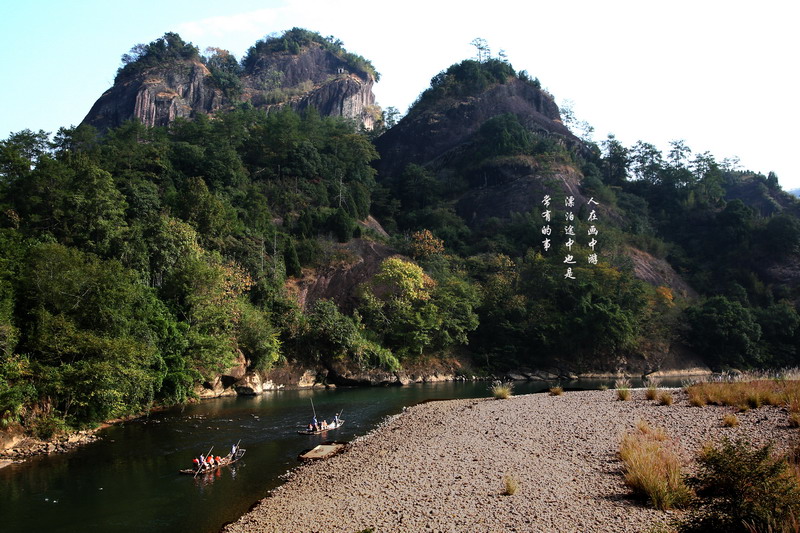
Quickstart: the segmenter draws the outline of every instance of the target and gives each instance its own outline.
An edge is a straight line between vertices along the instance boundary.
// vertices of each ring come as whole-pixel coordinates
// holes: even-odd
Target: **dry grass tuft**
[[[507,382],[508,383],[503,383],[499,381],[495,381],[490,388],[490,391],[493,397],[497,399],[506,399],[513,395],[513,383]]]
[[[658,395],[659,404],[666,406],[673,405],[674,399],[671,393],[667,391],[663,391]]]
[[[559,396],[563,395],[564,391],[564,389],[560,386],[554,386],[556,387],[551,387],[549,390],[549,395],[554,396]]]
[[[657,509],[664,510],[681,507],[687,504],[691,497],[691,492],[685,483],[682,475],[679,457],[662,429],[652,429],[645,421],[639,421],[636,431],[624,435],[621,442],[620,457],[625,467],[625,482],[635,493],[648,498]]]
[[[617,394],[618,400],[625,401],[629,400],[631,397],[631,389],[630,391],[631,384],[630,380],[626,378],[621,379],[617,379],[615,382],[615,389],[617,390]]]
[[[516,493],[519,489],[519,482],[514,477],[509,475],[505,475],[503,480],[504,484],[504,488],[503,495],[512,495]]]
[[[722,423],[724,427],[735,427],[739,425],[739,421],[735,414],[726,414],[723,418]]]
[[[655,441],[666,441],[667,437],[666,433],[664,429],[660,427],[653,428],[643,419],[638,419],[636,426],[637,431],[648,438]]]
[[[703,397],[698,395],[694,395],[694,396],[690,394],[688,400],[690,405],[696,407],[702,407],[706,405],[706,401]]]
[[[658,397],[658,388],[660,384],[660,380],[655,377],[648,377],[646,380],[646,388],[645,395],[646,399],[653,401]]]

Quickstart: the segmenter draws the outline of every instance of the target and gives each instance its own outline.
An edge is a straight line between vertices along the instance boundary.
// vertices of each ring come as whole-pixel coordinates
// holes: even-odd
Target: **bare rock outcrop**
[[[626,252],[633,262],[634,276],[655,286],[662,286],[670,288],[675,294],[685,298],[693,299],[697,297],[697,293],[672,267],[666,260],[657,258],[646,252],[632,247],[627,247]]]
[[[360,123],[367,129],[372,129],[380,116],[372,90],[375,80],[371,74],[354,68],[340,57],[324,49],[318,43],[313,43],[299,53],[281,52],[261,55],[252,63],[242,79],[244,84],[243,99],[260,108],[275,109],[287,105],[299,112],[313,106],[324,116],[340,116],[353,119]],[[276,103],[271,102],[279,92],[290,96],[287,100]]]
[[[393,249],[380,243],[363,239],[354,239],[348,243],[340,245],[341,249],[348,254],[351,260],[330,265],[320,271],[308,272],[303,278],[292,283],[290,289],[296,296],[297,300],[301,307],[305,308],[319,299],[332,299],[342,308],[351,308],[354,304],[358,285],[372,278],[378,271],[382,261],[396,253]]]
[[[120,125],[127,120],[134,119],[148,126],[165,126],[178,118],[191,118],[200,113],[210,114],[220,109],[227,103],[221,91],[209,83],[210,72],[200,61],[186,61],[181,63],[174,63],[151,69],[131,78],[119,80],[96,101],[83,122],[103,131]]]

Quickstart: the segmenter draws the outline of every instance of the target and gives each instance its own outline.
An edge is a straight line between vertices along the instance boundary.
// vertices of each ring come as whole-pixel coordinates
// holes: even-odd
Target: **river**
[[[403,407],[434,399],[482,397],[489,395],[487,382],[446,382],[411,386],[278,391],[257,396],[216,399],[159,412],[139,420],[118,424],[100,431],[101,439],[68,453],[40,457],[0,469],[0,528],[4,533],[29,532],[176,532],[217,533],[226,522],[236,519],[281,482],[281,475],[296,466],[299,453],[327,440],[349,441],[370,431],[386,417],[400,412]],[[191,467],[192,458],[213,448],[214,455],[224,456],[238,440],[247,451],[242,461],[201,478],[178,474],[179,469]],[[312,417],[312,402],[320,421],[341,411],[345,426],[322,435],[306,436],[296,431]],[[515,394],[539,392],[548,389],[546,383],[516,383]],[[600,382],[582,382],[568,385],[577,388],[597,388]]]

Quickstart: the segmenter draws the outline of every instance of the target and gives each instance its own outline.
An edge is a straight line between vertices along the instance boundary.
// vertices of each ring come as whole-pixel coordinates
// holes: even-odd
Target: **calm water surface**
[[[488,383],[444,383],[397,387],[349,388],[269,392],[260,396],[218,399],[154,414],[148,418],[111,427],[100,432],[101,440],[69,453],[43,457],[0,469],[0,522],[4,533],[47,531],[51,533],[70,532],[215,532],[247,511],[249,507],[281,483],[280,476],[298,464],[297,455],[326,440],[348,441],[367,433],[388,416],[400,412],[403,408],[429,399],[488,397]],[[213,448],[213,454],[224,456],[239,439],[247,455],[236,464],[198,479],[178,474],[179,469],[191,467],[192,458]],[[311,419],[311,400],[320,419],[331,419],[334,413],[341,410],[345,425],[324,435],[304,436],[296,432]],[[542,383],[517,383],[515,394],[541,392],[549,386]],[[596,388],[601,382],[568,384],[577,388]]]

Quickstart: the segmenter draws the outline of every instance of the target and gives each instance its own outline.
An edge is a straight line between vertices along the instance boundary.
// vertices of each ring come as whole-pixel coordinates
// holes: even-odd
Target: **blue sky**
[[[54,132],[61,126],[78,125],[98,97],[111,86],[122,55],[137,43],[151,42],[171,30],[202,49],[211,46],[227,49],[239,58],[259,38],[297,26],[341,39],[348,50],[370,59],[383,78],[374,88],[379,105],[405,111],[438,71],[476,54],[470,43],[476,36],[486,40],[495,56],[502,49],[515,69],[537,76],[559,103],[569,99],[578,118],[590,122],[599,141],[612,132],[627,146],[641,139],[666,150],[670,140],[682,139],[696,152],[709,151],[719,160],[738,156],[742,167],[765,173],[775,170],[784,189],[800,188],[800,158],[795,155],[800,99],[796,96],[797,60],[800,43],[789,1],[649,0],[475,1],[285,0],[239,0],[230,3],[202,0],[140,0],[126,4],[97,0],[6,0],[0,8],[0,139],[25,128]]]

